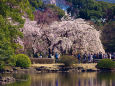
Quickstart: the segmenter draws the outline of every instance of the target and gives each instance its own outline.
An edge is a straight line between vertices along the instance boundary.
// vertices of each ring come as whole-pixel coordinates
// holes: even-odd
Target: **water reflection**
[[[115,3],[115,0],[96,0],[99,1],[103,1],[111,3]]]
[[[99,73],[93,72],[91,73],[45,73],[41,74],[27,75],[28,76],[26,77],[30,79],[26,79],[28,81],[23,81],[17,82],[13,84],[7,85],[8,86],[115,86],[115,73]],[[18,75],[18,79],[19,77],[21,75]],[[24,76],[23,77],[24,79]]]
[[[16,82],[12,84],[4,85],[7,86],[31,86],[31,76],[27,74],[15,74],[17,75],[13,74],[15,75],[11,75],[16,78]]]

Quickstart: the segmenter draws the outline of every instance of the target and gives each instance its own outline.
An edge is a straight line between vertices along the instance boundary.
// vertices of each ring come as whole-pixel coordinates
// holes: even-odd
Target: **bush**
[[[26,68],[31,66],[31,62],[28,56],[27,56],[23,54],[19,54],[15,56],[17,57],[17,58],[16,65],[16,66]]]
[[[76,63],[77,63],[77,59],[75,57],[66,55],[63,55],[63,57],[62,55],[59,61],[59,62],[64,63],[65,66],[71,66]]]
[[[16,63],[17,59],[16,55],[13,55],[8,61],[8,66],[16,66]]]
[[[115,62],[110,59],[103,59],[99,61],[97,65],[97,68],[100,69],[111,69],[115,68]]]

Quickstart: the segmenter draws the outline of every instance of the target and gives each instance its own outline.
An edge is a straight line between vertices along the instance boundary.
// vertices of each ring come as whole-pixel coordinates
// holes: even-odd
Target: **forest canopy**
[[[77,19],[79,17],[84,19],[89,20],[89,19],[94,21],[95,22],[100,22],[98,21],[99,19],[102,23],[105,18],[108,22],[109,21],[115,19],[114,16],[115,18],[115,4],[105,2],[101,1],[91,0],[65,0],[71,3],[72,5],[68,8],[68,12],[69,12],[73,15],[71,16],[75,16]]]

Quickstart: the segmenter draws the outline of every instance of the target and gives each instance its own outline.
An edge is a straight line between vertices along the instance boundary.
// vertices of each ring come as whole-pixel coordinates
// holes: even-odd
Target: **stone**
[[[15,78],[11,77],[1,77],[0,80],[0,85],[4,85],[15,82]]]

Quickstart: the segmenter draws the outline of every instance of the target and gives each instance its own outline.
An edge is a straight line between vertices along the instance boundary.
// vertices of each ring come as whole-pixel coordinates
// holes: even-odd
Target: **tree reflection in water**
[[[94,72],[90,72],[88,73],[49,73],[37,74],[29,75],[28,80],[26,83],[22,82],[24,83],[20,82],[17,82],[11,85],[6,85],[9,86],[115,86],[115,73],[100,73]],[[20,76],[19,74],[18,76]]]

